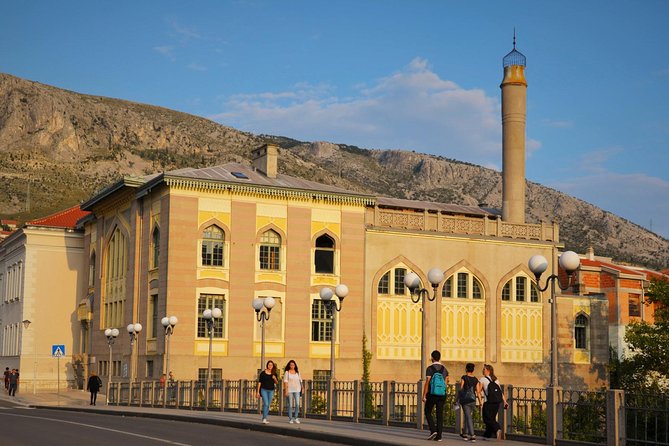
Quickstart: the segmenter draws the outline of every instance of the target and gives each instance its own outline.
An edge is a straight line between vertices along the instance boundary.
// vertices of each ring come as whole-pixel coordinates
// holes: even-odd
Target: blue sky
[[[502,57],[511,49],[513,28],[517,29],[518,49],[527,56],[528,104],[527,139],[527,178],[585,200],[669,238],[669,1],[573,1],[551,2],[523,1],[243,1],[91,1],[76,2],[7,2],[0,17],[0,71],[70,90],[158,105],[214,119],[223,124],[257,133],[277,134],[304,140],[323,140],[371,148],[416,150],[501,169],[500,83],[502,76]]]

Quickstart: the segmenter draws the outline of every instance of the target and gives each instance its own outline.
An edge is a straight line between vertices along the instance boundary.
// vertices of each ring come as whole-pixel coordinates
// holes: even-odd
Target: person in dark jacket
[[[87,390],[90,391],[91,395],[90,401],[90,405],[96,405],[97,394],[102,386],[102,382],[99,376],[97,376],[95,372],[91,372],[91,374],[88,380],[87,386]]]

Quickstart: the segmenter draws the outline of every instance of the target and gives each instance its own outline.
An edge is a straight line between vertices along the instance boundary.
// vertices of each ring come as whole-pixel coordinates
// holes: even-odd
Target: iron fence
[[[625,396],[626,444],[630,446],[663,445],[669,445],[669,395],[636,393],[626,392]]]
[[[518,387],[509,385],[506,390],[508,396],[507,401],[509,405],[508,412],[506,413],[508,430],[508,434],[529,437],[536,437],[537,442],[546,438],[547,418],[547,412],[546,389],[542,388]]]
[[[599,392],[568,390],[563,390],[560,405],[562,410],[558,410],[558,415],[561,415],[562,427],[562,439],[598,444],[605,444],[607,439],[606,426],[606,391]]]

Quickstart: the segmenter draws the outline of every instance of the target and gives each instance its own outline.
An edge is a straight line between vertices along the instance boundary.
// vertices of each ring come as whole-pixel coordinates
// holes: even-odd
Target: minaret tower
[[[500,86],[502,93],[503,160],[502,173],[503,176],[502,220],[514,223],[525,223],[525,136],[526,114],[526,96],[527,84],[524,73],[526,62],[526,57],[516,50],[516,38],[514,29],[513,50],[503,58],[504,78]]]

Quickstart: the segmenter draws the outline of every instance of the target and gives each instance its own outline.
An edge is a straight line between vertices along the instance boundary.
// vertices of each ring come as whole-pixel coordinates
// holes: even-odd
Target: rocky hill
[[[279,168],[284,173],[354,190],[388,196],[473,205],[484,203],[492,207],[501,208],[501,174],[496,171],[454,160],[407,151],[381,151],[324,142],[303,142],[283,137],[245,133],[202,118],[162,108],[115,99],[79,94],[0,73],[0,217],[23,220],[46,214],[76,203],[90,196],[94,191],[127,174],[143,174],[189,166],[199,167],[230,162],[250,163],[249,151],[264,142],[273,141],[282,147]],[[556,221],[561,224],[561,239],[568,248],[583,252],[592,245],[598,254],[611,256],[618,260],[660,267],[669,266],[669,241],[630,222],[578,199],[540,185],[527,182],[527,221]]]

